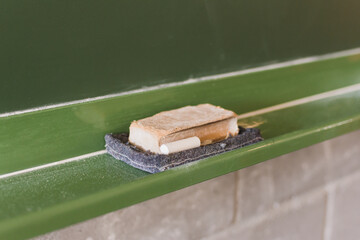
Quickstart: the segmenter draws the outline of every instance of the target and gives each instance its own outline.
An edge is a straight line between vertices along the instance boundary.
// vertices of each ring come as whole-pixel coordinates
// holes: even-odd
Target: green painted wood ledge
[[[305,147],[360,128],[360,54],[355,54],[348,56],[335,58],[228,77],[165,88],[94,101],[10,116],[0,117],[0,239],[21,239],[35,236],[79,222],[171,192]],[[149,174],[126,165],[101,152],[104,148],[104,133],[126,131],[132,120],[142,118],[164,110],[207,102],[233,110],[239,114],[253,113],[244,116],[238,123],[244,126],[258,126],[266,140],[260,143],[156,174]],[[95,152],[95,156],[55,164],[59,161]],[[25,170],[53,163],[54,165],[30,171]],[[260,109],[266,109],[258,112],[252,112]]]

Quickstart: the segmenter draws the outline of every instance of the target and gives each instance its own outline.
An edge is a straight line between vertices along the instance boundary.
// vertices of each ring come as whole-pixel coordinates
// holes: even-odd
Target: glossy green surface
[[[358,47],[360,42],[359,14],[360,1],[352,0],[275,0],[271,1],[259,0],[250,1],[238,0],[109,0],[105,1],[91,0],[82,1],[78,0],[0,0],[0,113],[55,103],[118,92],[166,82],[182,81],[189,78],[236,70],[264,64],[320,54]]]
[[[303,104],[242,119],[238,122],[244,126],[258,126],[266,141],[153,175],[133,168],[105,154],[10,177],[0,179],[0,239],[19,239],[31,237],[63,227],[198,183],[278,156],[360,128],[360,89]],[[220,79],[173,87],[97,101],[8,117],[0,118],[0,173],[2,174],[57,161],[104,149],[104,134],[110,132],[127,131],[129,125],[132,120],[148,116],[160,111],[190,104],[196,104],[208,102],[233,110],[240,114],[278,104],[360,83],[360,54],[346,57]]]
[[[104,149],[104,134],[111,132],[128,131],[129,124],[133,120],[152,115],[160,111],[184,106],[189,104],[210,103],[234,110],[239,114],[270,106],[319,93],[355,84],[360,82],[360,55],[353,56],[254,73],[217,80],[202,82],[124,96],[88,103],[74,105],[60,108],[25,114],[4,118],[0,118],[0,174],[11,172],[60,160]],[[345,116],[349,114],[357,113],[358,109],[344,110],[341,105],[336,107],[325,103],[325,107],[331,116]],[[329,118],[316,120],[320,123]],[[285,128],[281,133],[290,131]],[[269,138],[274,135],[264,135]],[[305,118],[302,124],[306,124]]]
[[[249,124],[260,123],[259,127],[266,140],[257,144],[205,159],[156,174],[149,174],[133,168],[107,155],[102,155],[41,170],[15,176],[0,180],[0,187],[1,191],[0,204],[0,239],[19,239],[34,236],[109,212],[124,207],[222,175],[260,162],[360,128],[360,91],[338,97],[333,97],[241,120],[244,125]]]

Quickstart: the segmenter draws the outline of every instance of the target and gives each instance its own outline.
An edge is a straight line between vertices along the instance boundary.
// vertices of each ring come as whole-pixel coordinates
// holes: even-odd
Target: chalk
[[[201,143],[199,138],[195,136],[196,137],[192,137],[164,144],[163,143],[160,147],[160,150],[162,154],[168,154],[190,149],[195,148],[200,146],[200,142]]]

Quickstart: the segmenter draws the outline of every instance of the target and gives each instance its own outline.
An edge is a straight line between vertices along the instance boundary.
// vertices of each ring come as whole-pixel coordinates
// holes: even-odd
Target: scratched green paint
[[[104,149],[104,134],[111,132],[128,131],[128,126],[132,120],[149,116],[163,110],[171,109],[190,104],[197,104],[207,102],[233,110],[239,114],[251,111],[296,99],[354,84],[360,83],[360,59],[359,55],[277,69],[211,81],[202,82],[113,98],[99,101],[80,104],[15,116],[0,118],[0,174],[6,173],[60,160]],[[342,112],[340,107],[326,106],[330,114],[338,111]]]

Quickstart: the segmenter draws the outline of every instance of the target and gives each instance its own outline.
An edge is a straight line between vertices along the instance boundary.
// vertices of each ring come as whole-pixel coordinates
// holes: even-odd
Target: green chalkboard
[[[348,0],[276,0],[270,1],[258,0],[88,0],[1,0],[0,5],[0,113],[38,106],[125,91],[167,82],[181,81],[191,78],[236,70],[281,61],[353,48],[360,46],[360,1]]]

